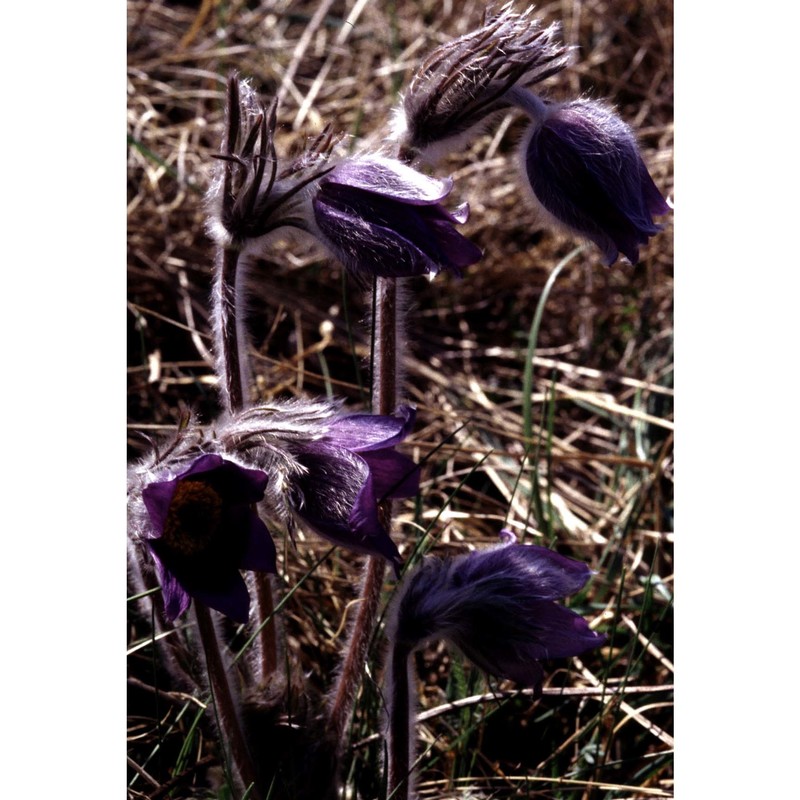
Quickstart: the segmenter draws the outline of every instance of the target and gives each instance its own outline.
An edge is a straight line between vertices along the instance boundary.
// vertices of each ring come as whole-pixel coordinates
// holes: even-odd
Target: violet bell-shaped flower
[[[395,451],[394,447],[409,435],[415,420],[415,409],[401,405],[394,416],[357,414],[335,418],[321,438],[304,444],[296,453],[296,459],[304,468],[304,472],[293,480],[290,499],[293,510],[302,522],[327,540],[354,551],[386,558],[398,570],[401,560],[399,552],[381,520],[378,504],[383,499],[411,497],[419,491],[419,468],[410,457]]]
[[[380,500],[413,496],[419,490],[419,468],[411,458],[394,450],[412,431],[416,414],[411,406],[400,406],[393,415],[339,414],[339,403],[325,399],[294,398],[255,405],[219,420],[215,426],[217,447],[241,461],[261,469],[270,477],[263,506],[272,518],[292,532],[297,522],[335,544],[354,551],[385,558],[397,568],[401,561],[398,549],[381,519],[379,504]]]
[[[427,163],[435,163],[443,156],[464,146],[467,139],[498,113],[511,107],[507,92],[514,86],[532,86],[564,69],[569,63],[569,49],[556,40],[560,30],[557,24],[544,27],[532,16],[533,6],[520,13],[512,11],[512,3],[507,3],[497,12],[490,10],[480,28],[437,47],[425,60],[413,77],[393,120],[393,136],[398,142],[401,160],[412,162],[418,155]]]
[[[523,138],[520,154],[523,182],[529,189],[545,223],[561,227],[592,241],[601,249],[605,265],[610,266],[617,260],[620,250],[633,265],[639,261],[639,248],[662,229],[652,217],[668,213],[670,208],[654,183],[641,157],[633,131],[609,108],[599,101],[585,100],[549,104],[525,90],[515,90],[511,93],[520,107],[532,117],[534,123]]]
[[[268,479],[264,471],[245,468],[216,454],[200,455],[188,468],[174,477],[149,483],[140,492],[150,523],[143,537],[153,557],[158,579],[162,589],[166,617],[171,621],[186,612],[192,597],[243,624],[248,618],[250,598],[240,570],[276,571],[276,551],[271,536],[253,506],[263,498]]]
[[[454,225],[466,222],[469,208],[463,204],[450,213],[440,204],[452,190],[452,179],[439,180],[422,174],[398,161],[376,155],[343,160],[320,180],[312,202],[316,237],[349,269],[356,273],[382,277],[406,277],[425,274],[435,274],[444,269],[460,275],[463,268],[478,261],[482,255],[480,248],[456,231]]]
[[[444,561],[429,559],[407,576],[394,604],[388,639],[394,648],[409,652],[429,641],[444,638],[462,651],[471,661],[491,675],[511,679],[522,685],[540,688],[543,676],[540,660],[573,656],[605,643],[605,636],[594,632],[583,618],[555,601],[580,590],[593,573],[587,565],[540,546],[516,544],[514,535],[504,530],[501,535],[508,543]]]
[[[466,203],[449,212],[441,203],[450,193],[453,181],[427,177],[401,162],[378,155],[347,157],[335,152],[335,139],[327,130],[311,141],[299,156],[282,166],[275,150],[276,106],[262,107],[251,86],[233,76],[229,81],[225,129],[218,167],[207,198],[207,230],[221,248],[246,253],[249,259],[266,256],[271,235],[279,229],[295,229],[312,235],[351,271],[369,276],[398,277],[436,273],[444,269],[460,274],[461,269],[480,260],[482,251],[454,228],[469,218]]]

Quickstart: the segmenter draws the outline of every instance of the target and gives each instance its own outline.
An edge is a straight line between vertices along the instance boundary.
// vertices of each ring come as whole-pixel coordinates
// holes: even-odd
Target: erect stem
[[[205,654],[207,672],[221,728],[230,747],[232,760],[245,789],[249,789],[248,800],[261,800],[262,796],[258,790],[256,780],[256,771],[237,716],[229,682],[220,652],[216,633],[209,609],[202,603],[195,599],[194,604],[198,627]]]
[[[391,648],[390,661],[387,679],[388,706],[388,778],[387,797],[393,800],[408,800],[411,793],[411,763],[413,742],[410,673],[409,667],[411,654],[408,648],[400,645]]]
[[[226,247],[219,247],[217,255],[217,275],[215,284],[214,311],[214,323],[218,350],[217,357],[217,368],[220,380],[220,389],[224,405],[232,412],[239,410],[243,407],[245,394],[243,366],[240,358],[242,342],[241,322],[239,318],[239,294],[238,290],[240,253],[236,250]]]
[[[373,380],[373,410],[380,414],[393,414],[397,401],[397,353],[398,347],[397,316],[397,279],[377,277],[375,286],[376,298],[375,306],[377,339]]]
[[[358,612],[345,651],[345,656],[335,690],[334,698],[329,711],[329,735],[340,753],[344,749],[346,732],[351,718],[366,659],[375,621],[377,617],[385,568],[383,558],[369,557],[366,563]]]
[[[220,380],[220,393],[227,411],[233,413],[242,410],[247,402],[251,372],[247,348],[248,342],[243,318],[244,308],[242,285],[244,278],[243,273],[249,266],[249,256],[229,247],[219,246],[217,255],[213,321],[217,351],[217,369]],[[277,669],[277,639],[273,614],[274,604],[272,583],[267,573],[254,572],[254,580],[256,588],[258,615],[256,625],[260,628],[257,639],[259,682],[265,685]]]
[[[366,561],[358,613],[347,643],[344,660],[329,713],[330,733],[341,753],[345,743],[345,732],[351,718],[368,653],[378,614],[386,563],[383,558],[371,556]],[[375,349],[373,365],[373,413],[392,414],[395,410],[397,394],[397,284],[395,278],[377,278],[375,284]],[[380,520],[387,532],[391,532],[391,500],[384,500],[379,507]]]
[[[271,579],[269,573],[254,572],[258,613],[258,620],[266,621],[258,636],[259,645],[258,654],[259,681],[265,685],[271,676],[277,671],[277,641],[274,617],[274,599]]]

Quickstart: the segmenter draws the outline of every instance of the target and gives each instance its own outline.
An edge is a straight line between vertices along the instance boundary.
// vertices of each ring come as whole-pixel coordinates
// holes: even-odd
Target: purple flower
[[[322,438],[303,444],[295,457],[306,472],[293,480],[290,501],[295,512],[307,525],[329,541],[353,550],[386,558],[397,568],[401,560],[398,549],[391,539],[379,515],[378,502],[386,498],[401,498],[415,495],[419,488],[419,469],[412,459],[394,450],[394,446],[407,437],[413,427],[416,410],[402,405],[395,416],[359,414],[333,419]]]
[[[451,213],[440,204],[452,190],[452,180],[438,180],[424,175],[397,161],[377,156],[344,160],[318,181],[318,191],[312,202],[317,236],[347,268],[359,273],[384,277],[400,277],[437,273],[444,268],[460,276],[462,268],[479,261],[482,251],[453,227],[466,221],[469,209],[464,204]]]
[[[492,675],[511,679],[523,685],[539,687],[544,676],[539,660],[574,656],[605,641],[605,636],[592,631],[584,619],[554,601],[580,590],[592,573],[587,565],[540,546],[505,544],[487,550],[477,551],[448,561],[428,560],[407,578],[396,606],[391,637],[395,645],[411,650],[432,639],[447,639],[477,665]]]
[[[633,265],[639,261],[639,248],[662,228],[653,222],[653,216],[667,213],[670,208],[655,185],[641,158],[635,138],[630,128],[606,106],[596,101],[578,100],[563,104],[547,105],[529,92],[515,92],[520,105],[534,117],[534,124],[524,139],[521,154],[530,189],[549,220],[591,240],[602,250],[605,264],[609,266],[617,260],[620,250]]]
[[[152,482],[142,490],[142,497],[150,522],[152,535],[145,539],[153,555],[164,599],[166,617],[172,621],[187,610],[192,597],[240,622],[247,622],[250,598],[239,569],[276,572],[275,547],[266,527],[252,506],[263,498],[268,478],[262,470],[246,469],[213,453],[197,457],[189,468],[170,480]]]

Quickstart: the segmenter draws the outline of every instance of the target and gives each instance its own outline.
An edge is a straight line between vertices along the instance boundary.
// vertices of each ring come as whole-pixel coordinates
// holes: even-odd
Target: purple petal
[[[154,482],[145,487],[142,491],[142,499],[148,513],[154,532],[160,536],[163,532],[165,524],[178,481],[176,480]]]
[[[475,585],[483,581],[515,581],[522,597],[538,600],[556,600],[577,592],[583,587],[593,572],[585,563],[561,555],[547,548],[535,545],[509,544],[469,554],[454,566],[454,574],[462,585]]]
[[[394,564],[396,569],[401,562],[399,551],[381,523],[378,512],[378,498],[375,491],[371,474],[365,482],[357,497],[350,515],[349,521],[352,535],[362,548],[368,542],[370,548]]]
[[[336,256],[348,269],[382,277],[408,277],[438,272],[443,265],[435,262],[418,247],[389,227],[371,222],[358,215],[337,208],[326,199],[318,196],[312,202],[318,227],[326,242]]]
[[[459,233],[447,222],[433,219],[429,223],[436,236],[437,242],[441,251],[447,253],[450,265],[456,274],[460,276],[460,269],[478,262],[483,256],[483,251],[470,240]]]
[[[450,214],[451,220],[459,224],[463,224],[468,221],[470,214],[470,208],[468,203],[464,202],[458,206]]]
[[[347,267],[386,277],[413,276],[448,269],[458,272],[460,268],[478,261],[482,255],[480,249],[456,231],[454,225],[465,213],[461,206],[454,216],[440,205],[412,203],[388,194],[365,190],[359,186],[322,181],[319,193],[312,202],[315,219],[322,238]]]
[[[540,663],[534,659],[522,657],[508,646],[503,644],[491,649],[487,648],[474,648],[468,640],[452,642],[480,669],[492,676],[506,678],[514,681],[521,686],[530,687],[537,687],[542,683],[544,672]]]
[[[524,657],[541,659],[566,658],[581,654],[589,649],[603,644],[606,640],[606,636],[592,631],[585,619],[569,609],[551,602],[541,601],[530,606],[530,619],[539,641],[533,641],[524,649]]]
[[[355,414],[337,418],[331,424],[326,438],[338,446],[359,453],[366,451],[391,447],[401,442],[410,434],[416,420],[416,411],[412,406],[403,405],[398,407],[394,416],[369,414]]]
[[[392,450],[378,450],[363,453],[362,456],[369,466],[375,494],[379,499],[413,497],[419,492],[420,474],[419,467],[410,457]]]
[[[239,572],[232,572],[224,575],[224,579],[212,586],[194,587],[192,593],[196,599],[209,607],[219,611],[239,623],[246,623],[249,615],[250,597],[245,583]]]
[[[605,642],[606,637],[591,630],[584,619],[570,610],[549,601],[539,601],[528,606],[526,621],[512,621],[499,618],[472,619],[448,637],[478,666],[495,676],[509,678],[523,685],[536,685],[541,679],[542,671],[537,661],[556,658],[566,658],[578,655]]]
[[[650,215],[663,215],[668,213],[672,210],[657,187],[643,162],[640,161],[640,180],[643,190],[644,200]]]
[[[257,503],[263,498],[269,478],[263,470],[245,468],[231,461],[223,460],[217,469],[207,472],[204,480],[211,486],[218,491],[228,505]]]
[[[428,205],[435,204],[446,198],[452,189],[453,181],[449,178],[441,180],[427,176],[398,161],[377,157],[345,160],[332,172],[325,176],[320,182],[323,187],[327,184],[334,184],[358,189],[413,205]]]
[[[223,458],[216,454],[206,454],[197,458],[188,469],[178,475],[177,478],[180,479],[212,471],[217,469],[225,463]]]
[[[276,555],[275,545],[267,527],[255,512],[249,512],[251,516],[245,551],[240,562],[240,568],[247,570],[252,570],[277,574]]]
[[[368,464],[361,456],[325,443],[317,443],[298,456],[298,460],[308,471],[296,481],[292,502],[295,512],[308,526],[333,543],[358,552],[382,556],[396,564],[400,562],[399,552],[379,520],[375,492]]]
[[[169,621],[173,621],[187,610],[191,601],[190,595],[180,584],[174,574],[165,567],[159,557],[151,548],[151,552],[156,570],[158,580],[161,587],[166,617]]]

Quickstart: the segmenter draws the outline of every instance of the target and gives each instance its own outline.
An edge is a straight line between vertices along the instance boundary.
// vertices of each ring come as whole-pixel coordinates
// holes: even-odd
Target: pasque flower
[[[413,427],[416,412],[411,407],[401,406],[395,416],[359,414],[335,418],[322,437],[305,445],[297,454],[297,460],[306,470],[292,483],[291,502],[294,510],[303,522],[328,540],[355,551],[385,557],[397,568],[400,562],[399,552],[380,518],[378,503],[382,499],[414,496],[419,491],[419,469],[411,458],[394,450],[394,446],[407,437]]]
[[[513,544],[513,534],[503,531],[508,543],[445,561],[429,559],[406,578],[394,608],[390,637],[393,647],[409,652],[430,640],[447,639],[488,674],[511,679],[522,685],[540,687],[543,675],[540,660],[573,656],[603,643],[606,637],[592,631],[583,618],[554,601],[581,590],[592,573],[587,565],[540,546]]]
[[[385,277],[403,277],[449,270],[460,276],[462,268],[479,261],[482,251],[453,227],[466,221],[469,211],[465,204],[450,212],[441,203],[452,190],[452,179],[438,180],[424,175],[398,161],[375,155],[344,160],[318,181],[318,189],[312,200],[316,235],[346,267],[357,273]]]
[[[441,203],[452,190],[452,181],[429,178],[399,161],[378,155],[346,156],[336,152],[334,137],[327,130],[307,145],[302,154],[282,165],[275,150],[276,105],[261,107],[251,86],[233,77],[229,82],[225,132],[219,166],[208,196],[208,230],[219,246],[259,258],[267,253],[268,236],[280,228],[291,228],[311,234],[351,271],[373,276],[398,277],[433,273],[446,269],[456,272],[482,258],[480,249],[455,230],[455,225],[465,222],[469,214],[466,203],[449,212]]]
[[[253,507],[264,495],[268,477],[262,470],[245,468],[216,454],[199,455],[186,469],[173,477],[154,481],[143,487],[141,495],[150,523],[143,536],[153,556],[162,591],[167,619],[173,620],[187,610],[192,597],[240,622],[247,622],[250,598],[239,569],[276,572],[275,546],[266,527]]]
[[[463,143],[464,139],[497,113],[511,107],[508,92],[513,86],[531,86],[564,69],[570,59],[568,49],[556,39],[560,28],[556,25],[544,27],[532,15],[533,7],[516,14],[509,3],[496,12],[489,12],[480,28],[437,47],[425,60],[412,79],[393,121],[395,137],[398,141],[401,158],[410,162],[420,155],[424,161],[434,162]]]
[[[413,496],[419,490],[419,469],[410,457],[395,451],[395,446],[404,440],[412,430],[417,413],[409,406],[400,406],[394,415],[340,414],[336,404],[325,400],[290,400],[251,407],[221,422],[217,428],[219,447],[247,463],[262,468],[270,477],[265,504],[279,520],[290,528],[297,521],[333,543],[354,551],[384,557],[398,567],[400,555],[381,518],[378,505],[381,500]]]
[[[533,117],[533,124],[523,139],[521,151],[521,170],[545,221],[565,228],[593,242],[602,250],[605,265],[613,265],[621,251],[631,263],[638,263],[639,248],[661,229],[653,220],[653,216],[667,213],[670,208],[655,185],[641,157],[633,131],[609,108],[599,101],[577,100],[562,104],[547,104],[530,92],[515,90],[512,94],[520,106]]]

